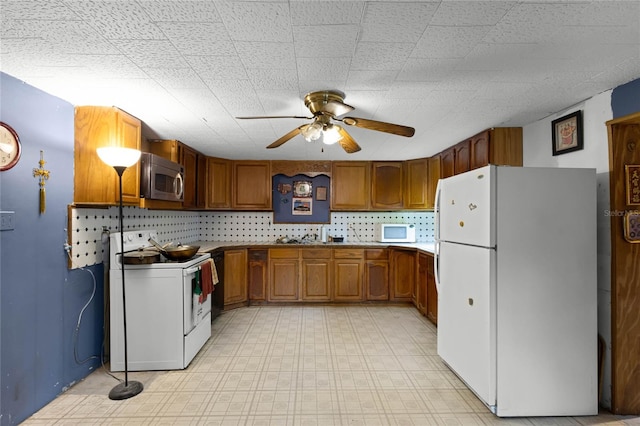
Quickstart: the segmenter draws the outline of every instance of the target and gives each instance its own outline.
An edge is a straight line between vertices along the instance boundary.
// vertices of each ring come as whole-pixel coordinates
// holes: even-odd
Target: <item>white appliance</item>
[[[194,285],[201,267],[210,257],[209,253],[199,254],[184,262],[167,261],[163,256],[163,262],[147,264],[125,265],[125,270],[128,370],[133,371],[185,369],[211,336],[211,294],[202,304],[194,294]],[[109,272],[110,294],[110,362],[112,371],[124,371],[124,352],[121,262],[120,233],[111,233],[110,238],[110,268]],[[154,229],[124,232],[124,252],[150,247],[149,238],[157,239],[157,233]]]
[[[401,242],[412,243],[416,242],[416,232],[415,225],[411,224],[393,223],[395,224],[383,223],[377,223],[375,229],[375,237],[377,242]]]
[[[436,244],[434,262],[438,295],[438,319],[437,346],[439,356],[498,417],[594,415],[598,414],[596,238],[596,175],[593,169],[532,168],[486,166],[466,173],[440,180],[436,193]]]

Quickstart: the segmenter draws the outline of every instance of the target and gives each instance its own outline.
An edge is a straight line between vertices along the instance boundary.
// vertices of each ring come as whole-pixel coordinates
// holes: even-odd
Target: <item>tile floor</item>
[[[597,424],[640,425],[640,418],[620,417],[604,413],[598,416],[572,417],[498,419],[442,364],[436,352],[436,328],[411,306],[270,306],[242,308],[226,312],[214,321],[212,337],[186,370],[165,372],[131,372],[128,379],[141,381],[146,389],[140,394],[125,401],[110,401],[107,394],[118,383],[101,368],[30,417],[23,425],[79,424],[84,425],[465,425],[503,424],[508,425],[591,425]]]

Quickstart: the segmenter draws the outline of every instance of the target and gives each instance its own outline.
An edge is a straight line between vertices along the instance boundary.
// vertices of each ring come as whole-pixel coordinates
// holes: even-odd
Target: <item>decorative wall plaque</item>
[[[625,165],[626,205],[640,205],[640,165]]]

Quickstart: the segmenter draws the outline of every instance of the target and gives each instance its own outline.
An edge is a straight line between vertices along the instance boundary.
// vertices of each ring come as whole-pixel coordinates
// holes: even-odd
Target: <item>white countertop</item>
[[[260,246],[279,247],[290,247],[294,248],[307,247],[323,247],[332,248],[361,246],[364,247],[402,247],[424,251],[433,254],[435,243],[431,242],[403,243],[382,243],[370,241],[360,242],[327,243],[307,244],[277,244],[271,241],[196,241],[189,244],[200,246],[199,252],[209,252],[217,249],[233,247],[246,247],[248,248]]]

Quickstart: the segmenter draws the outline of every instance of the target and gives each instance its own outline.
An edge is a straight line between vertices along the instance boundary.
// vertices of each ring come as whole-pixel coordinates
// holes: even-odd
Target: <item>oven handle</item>
[[[201,266],[200,265],[189,268],[183,270],[185,271],[183,272],[184,276],[187,276],[192,274],[196,272],[201,270]]]

